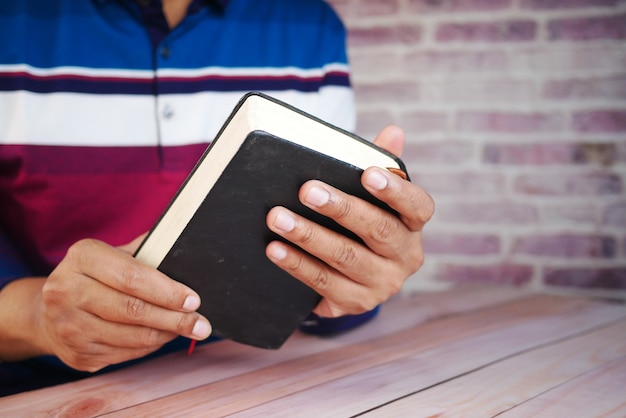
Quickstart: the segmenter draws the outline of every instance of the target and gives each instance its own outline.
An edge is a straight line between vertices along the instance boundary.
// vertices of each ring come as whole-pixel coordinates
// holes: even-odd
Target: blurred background
[[[626,0],[330,0],[349,30],[348,44],[358,111],[357,133],[371,140],[383,125],[396,124],[406,129],[408,144],[403,157],[414,182],[426,189],[436,200],[436,214],[424,231],[426,264],[407,284],[408,289],[438,289],[454,283],[499,283],[548,290],[626,297]]]

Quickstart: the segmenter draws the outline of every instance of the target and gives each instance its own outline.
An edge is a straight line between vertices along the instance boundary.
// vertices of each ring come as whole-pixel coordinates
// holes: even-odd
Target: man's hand
[[[420,268],[423,262],[422,228],[434,213],[434,203],[431,197],[419,187],[382,168],[370,167],[362,175],[362,185],[373,195],[387,204],[397,212],[398,216],[360,199],[346,194],[322,182],[313,180],[301,186],[299,198],[304,205],[332,219],[353,232],[363,240],[364,245],[320,226],[283,207],[275,207],[268,213],[267,224],[270,229],[302,249],[295,248],[278,241],[271,242],[266,249],[267,256],[277,265],[318,292],[324,298],[313,312],[321,316],[330,317],[361,313],[372,309],[389,298],[399,290],[406,279]],[[404,132],[396,127],[388,127],[381,132],[374,143],[397,155],[401,154],[404,144]]]
[[[9,296],[5,291],[20,296],[19,285],[30,286],[33,298],[22,302],[20,309],[32,309],[22,336],[13,336],[14,345],[30,355],[51,354],[58,356],[67,365],[80,370],[95,371],[109,365],[141,357],[156,350],[165,343],[180,335],[201,340],[209,336],[211,329],[209,322],[195,311],[200,305],[199,296],[189,288],[172,280],[155,269],[144,265],[133,258],[132,253],[139,243],[139,239],[125,247],[115,248],[96,240],[83,240],[72,246],[65,257],[47,279],[24,279],[13,282],[2,291],[4,298]],[[12,358],[11,353],[4,353],[5,358]]]

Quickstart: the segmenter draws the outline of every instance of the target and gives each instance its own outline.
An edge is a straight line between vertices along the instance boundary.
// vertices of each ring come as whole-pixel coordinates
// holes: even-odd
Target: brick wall
[[[626,295],[626,0],[330,0],[349,28],[349,47],[359,115],[357,133],[372,139],[380,127],[392,123],[404,128],[409,139],[404,158],[414,181],[430,192],[438,205],[436,215],[424,232],[426,264],[407,286],[418,288],[454,282],[497,282],[547,289],[583,289],[587,291]]]

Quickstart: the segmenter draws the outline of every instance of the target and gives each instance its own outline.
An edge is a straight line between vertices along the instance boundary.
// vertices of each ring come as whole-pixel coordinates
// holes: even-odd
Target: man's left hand
[[[364,240],[362,244],[319,225],[283,207],[275,207],[267,215],[267,225],[272,230],[298,247],[294,247],[278,241],[271,242],[266,249],[267,256],[277,265],[318,292],[324,298],[313,312],[324,317],[336,317],[349,314],[357,314],[371,310],[400,290],[406,279],[418,270],[423,263],[422,228],[434,213],[434,202],[428,194],[416,185],[382,168],[370,167],[362,174],[362,184],[371,194],[388,205],[397,212],[397,216],[368,202],[350,195],[317,180],[308,181],[301,187],[299,197],[304,205],[332,219]],[[400,157],[404,144],[404,132],[397,127],[391,126],[386,128],[379,134],[374,143]]]

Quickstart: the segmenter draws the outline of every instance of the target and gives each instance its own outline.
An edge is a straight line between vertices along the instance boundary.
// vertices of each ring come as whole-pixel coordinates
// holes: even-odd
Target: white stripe
[[[160,136],[162,145],[182,145],[207,142],[212,140],[244,92],[205,92],[194,94],[153,96],[139,95],[104,95],[65,93],[43,94],[20,91],[16,92],[0,92],[0,143],[15,144],[85,146],[137,146],[158,145]],[[328,122],[350,131],[354,130],[354,106],[351,89],[343,87],[326,87],[315,93],[306,93],[294,91],[267,93]]]
[[[21,72],[40,77],[59,76],[77,76],[99,78],[112,78],[151,79],[157,74],[161,77],[195,78],[209,76],[287,76],[292,75],[305,78],[312,77],[319,77],[327,73],[336,71],[348,73],[349,67],[344,64],[336,63],[327,65],[322,68],[306,69],[291,67],[228,68],[224,67],[208,67],[193,69],[161,68],[156,71],[148,70],[106,69],[99,69],[68,66],[48,68],[38,68],[26,64],[0,65],[0,73],[17,73]]]
[[[0,140],[4,143],[48,145],[82,145],[105,146],[134,145],[155,145],[157,137],[155,119],[154,96],[141,96],[91,95],[68,93],[41,94],[21,91],[0,93]]]
[[[305,69],[294,67],[270,67],[248,68],[207,67],[195,69],[162,68],[156,71],[160,77],[172,77],[197,78],[214,75],[219,76],[273,76],[277,77],[294,75],[295,76],[305,78],[320,77],[329,72],[343,72],[347,73],[349,69],[347,65],[343,64],[329,64],[321,68]]]
[[[22,72],[40,77],[45,77],[62,75],[69,76],[78,76],[98,78],[120,78],[143,79],[152,79],[154,76],[154,71],[150,70],[105,69],[98,69],[81,67],[67,66],[63,66],[48,68],[41,68],[35,67],[25,64],[17,64],[13,65],[0,65],[0,73],[7,73]]]

